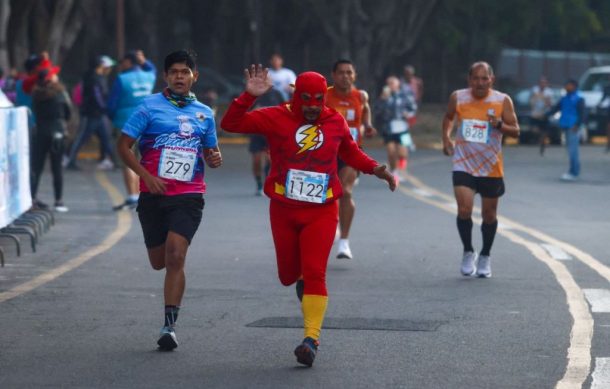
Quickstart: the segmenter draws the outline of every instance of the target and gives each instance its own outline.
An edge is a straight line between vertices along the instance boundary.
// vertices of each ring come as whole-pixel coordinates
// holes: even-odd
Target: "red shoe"
[[[399,159],[398,168],[401,170],[406,170],[407,166],[407,160],[405,158],[401,158]]]

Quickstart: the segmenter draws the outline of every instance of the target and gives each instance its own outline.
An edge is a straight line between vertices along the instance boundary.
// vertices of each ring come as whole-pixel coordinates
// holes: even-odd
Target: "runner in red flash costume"
[[[272,85],[267,76],[267,69],[253,65],[245,71],[246,91],[231,103],[221,123],[221,127],[230,132],[263,134],[268,140],[271,162],[271,169],[265,183],[265,194],[271,198],[270,207],[271,228],[276,250],[279,280],[287,286],[297,282],[297,292],[302,300],[302,309],[304,317],[305,340],[295,351],[298,362],[311,366],[315,357],[321,328],[327,304],[326,273],[327,263],[338,221],[337,199],[342,195],[340,180],[337,175],[337,156],[354,168],[367,174],[373,174],[387,181],[392,192],[396,186],[394,178],[386,169],[364,153],[353,140],[345,119],[333,109],[325,106],[327,86],[325,78],[316,72],[304,72],[297,77],[292,101],[284,105],[247,112],[257,97],[268,91]]]

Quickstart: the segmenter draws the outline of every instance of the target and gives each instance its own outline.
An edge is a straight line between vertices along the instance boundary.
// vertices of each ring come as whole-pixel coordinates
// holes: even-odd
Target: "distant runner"
[[[447,110],[442,123],[443,154],[453,157],[453,185],[458,208],[457,227],[464,248],[461,271],[464,276],[475,275],[486,278],[491,277],[490,252],[495,236],[498,224],[496,215],[499,199],[505,192],[503,177],[502,136],[518,137],[520,131],[512,101],[508,95],[492,89],[495,78],[492,67],[487,62],[475,62],[470,68],[468,80],[469,88],[455,91],[451,94]],[[482,225],[483,247],[478,257],[474,250],[471,239],[473,223],[471,218],[475,193],[480,193],[482,200]],[[457,116],[455,143],[451,138]]]

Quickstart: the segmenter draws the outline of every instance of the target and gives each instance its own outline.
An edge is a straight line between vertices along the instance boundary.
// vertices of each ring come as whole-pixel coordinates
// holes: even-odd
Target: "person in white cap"
[[[107,170],[114,168],[113,158],[115,157],[110,134],[109,122],[106,116],[106,102],[108,94],[108,90],[107,77],[116,62],[106,55],[94,57],[91,62],[89,68],[83,76],[82,85],[82,101],[80,107],[80,112],[81,130],[73,143],[67,160],[64,164],[70,169],[78,169],[76,163],[76,159],[78,151],[89,139],[91,135],[95,133],[99,137],[102,157],[98,169]]]

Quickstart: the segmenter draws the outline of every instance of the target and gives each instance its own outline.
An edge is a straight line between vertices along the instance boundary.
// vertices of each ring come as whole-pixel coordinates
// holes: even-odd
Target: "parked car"
[[[193,91],[198,97],[211,89],[217,92],[218,98],[218,104],[222,105],[226,105],[234,98],[240,95],[244,89],[243,82],[243,78],[235,75],[225,75],[213,69],[205,67],[198,67],[199,75],[198,81],[193,85]]]
[[[532,88],[528,88],[519,90],[513,94],[512,98],[521,131],[519,140],[521,144],[526,144],[537,143],[539,139],[539,134],[534,132],[531,123],[531,111],[530,100],[532,93]],[[561,132],[558,127],[559,113],[558,113],[549,118],[549,137],[552,144],[561,144]],[[558,87],[550,87],[552,94],[552,104],[555,104],[562,96],[565,93],[563,89]]]
[[[585,101],[587,116],[586,120],[588,135],[605,135],[606,122],[607,120],[604,114],[601,110],[607,110],[610,106],[610,99],[606,99],[602,103],[602,98],[605,86],[610,85],[610,66],[591,67],[582,75],[579,81],[579,90]]]

